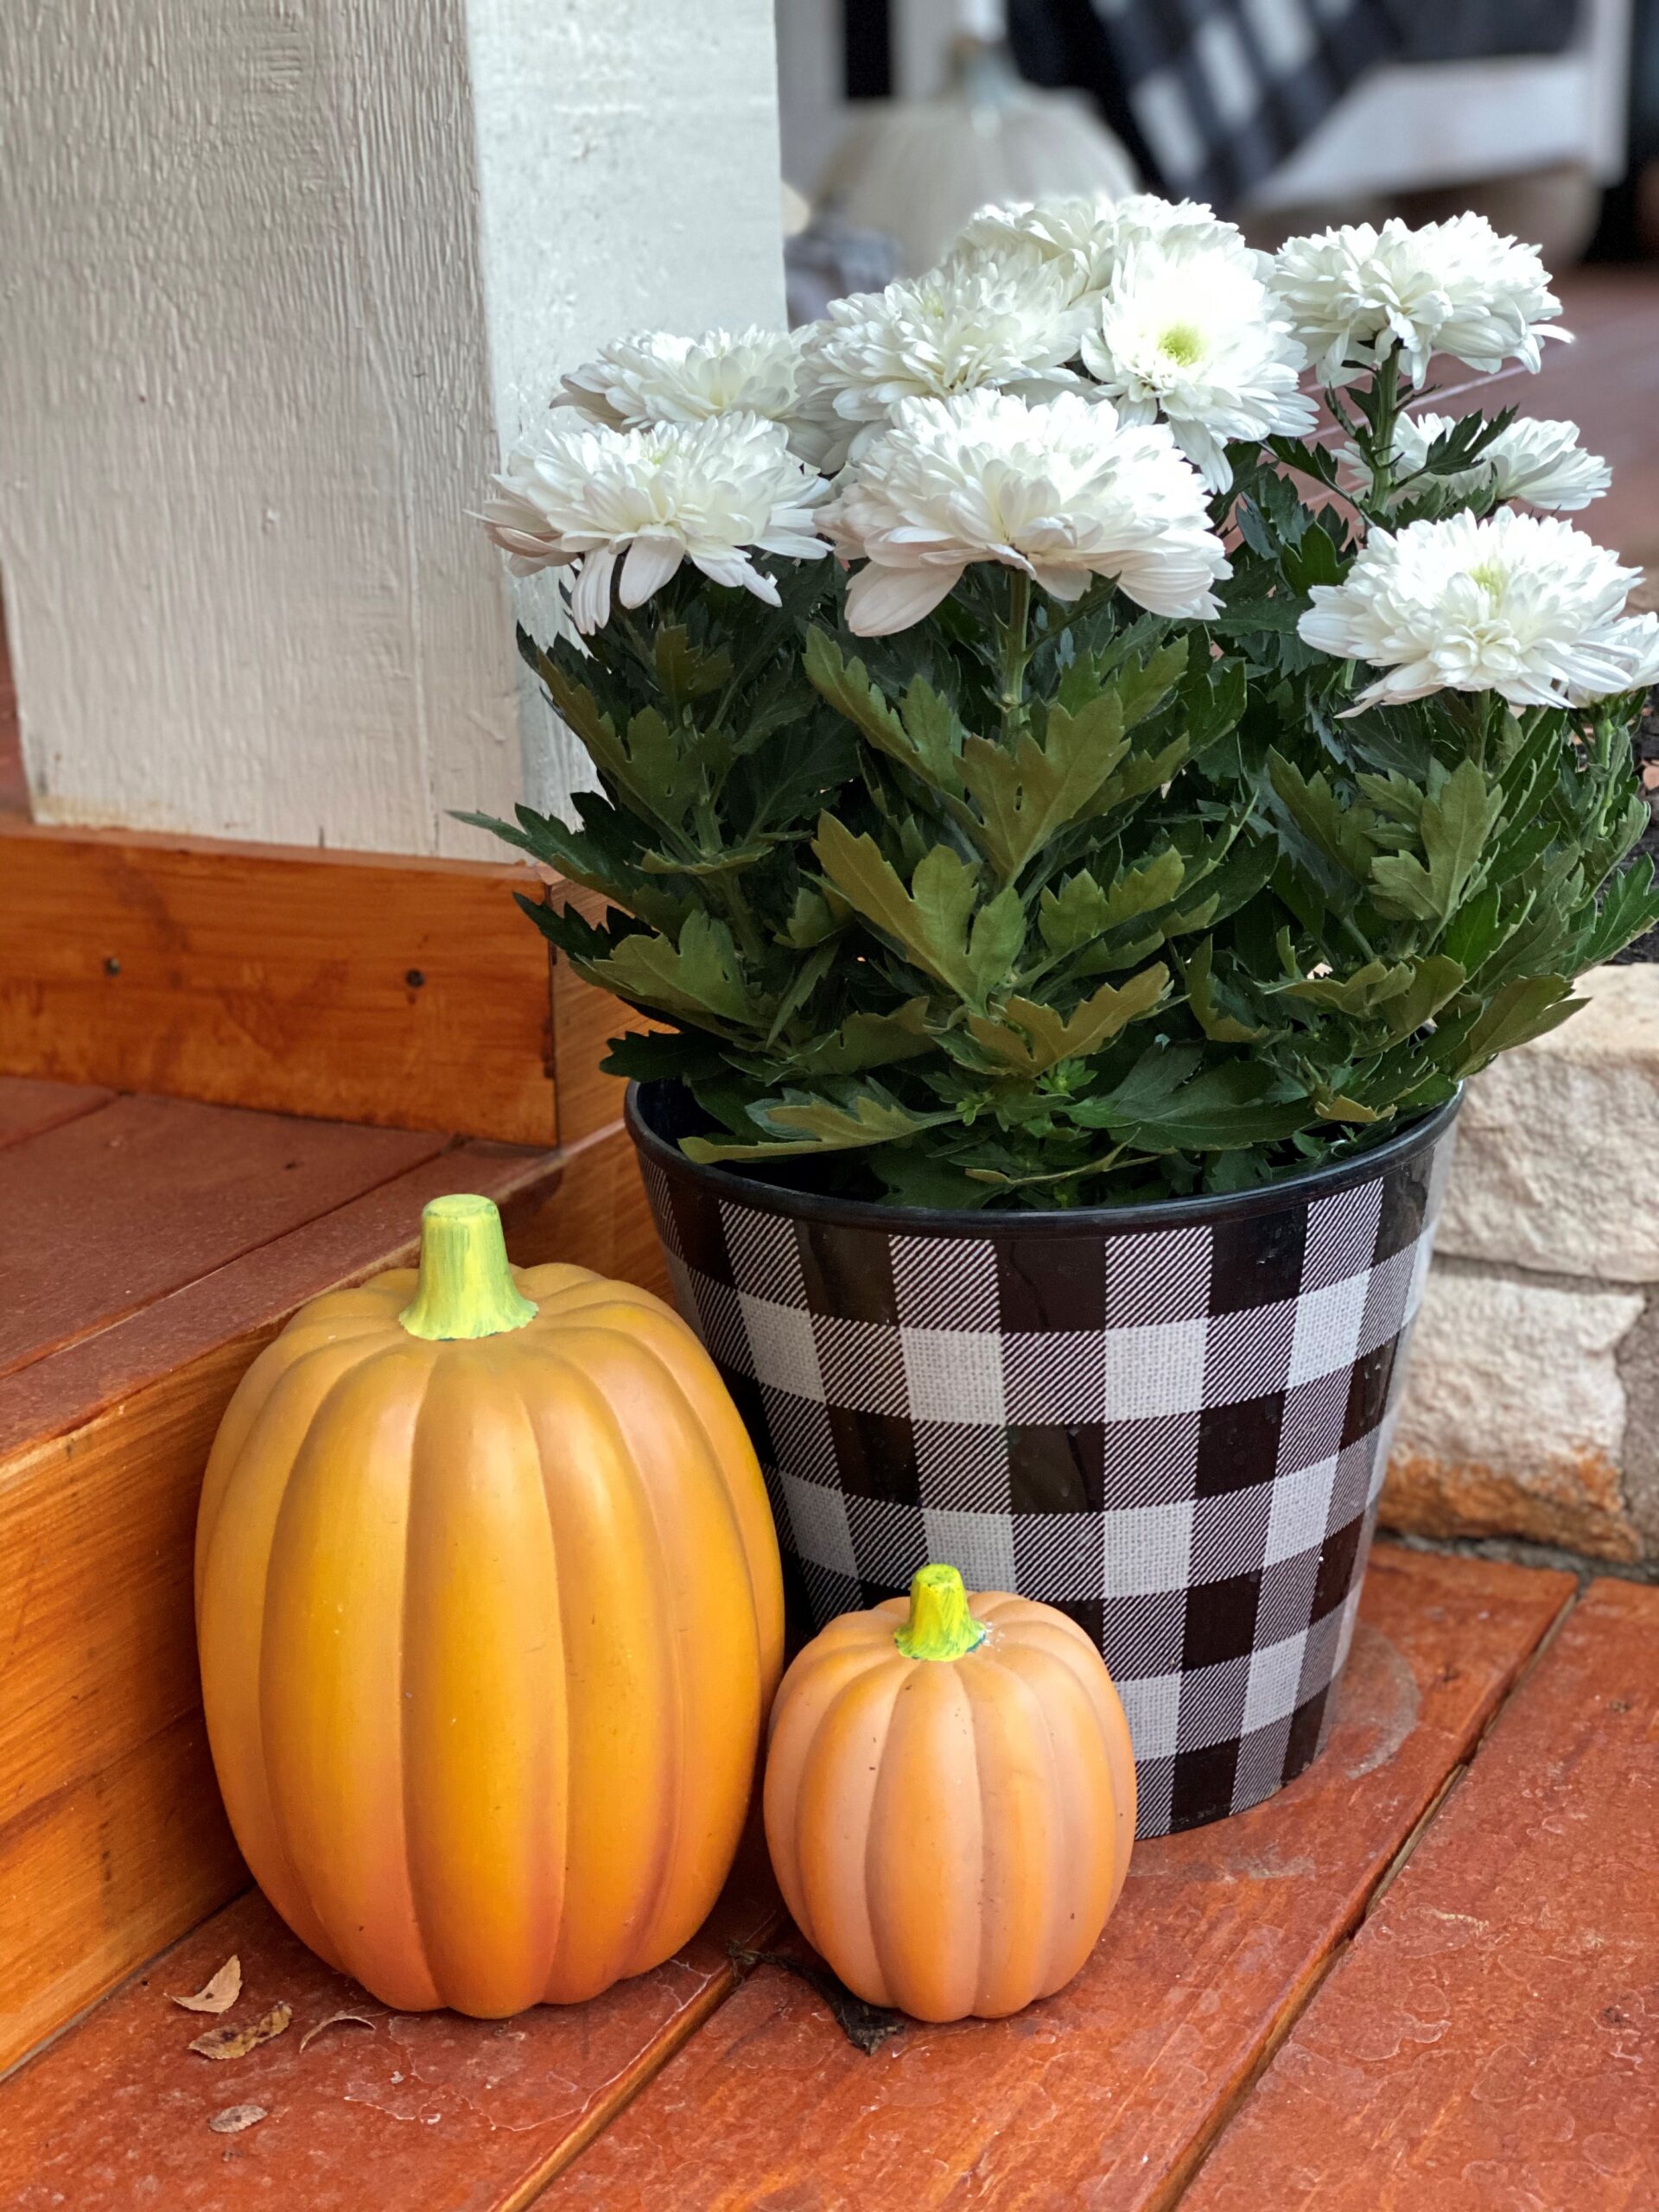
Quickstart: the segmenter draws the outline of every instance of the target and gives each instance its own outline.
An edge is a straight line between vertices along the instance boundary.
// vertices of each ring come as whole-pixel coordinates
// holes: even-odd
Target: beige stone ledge
[[[1411,1349],[1409,1370],[1381,1507],[1385,1524],[1429,1535],[1513,1535],[1618,1560],[1640,1558],[1646,1548],[1641,1517],[1633,1510],[1624,1476],[1627,1432],[1637,1427],[1619,1354],[1643,1319],[1642,1291],[1539,1282],[1498,1270],[1441,1259],[1431,1274]]]
[[[1549,1035],[1503,1057],[1471,1082],[1459,1120],[1458,1149],[1438,1241],[1440,1254],[1611,1282],[1635,1284],[1659,1281],[1659,965],[1592,969],[1577,986],[1589,1004]]]

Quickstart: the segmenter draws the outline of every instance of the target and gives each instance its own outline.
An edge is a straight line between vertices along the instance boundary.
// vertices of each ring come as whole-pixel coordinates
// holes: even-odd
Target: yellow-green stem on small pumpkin
[[[414,1299],[398,1317],[407,1332],[423,1340],[476,1339],[520,1329],[535,1318],[538,1306],[518,1292],[509,1265],[498,1207],[486,1197],[454,1193],[433,1199],[423,1209],[419,1280]]]
[[[984,1640],[988,1630],[972,1615],[960,1572],[950,1565],[931,1564],[916,1572],[909,1588],[910,1610],[906,1622],[893,1633],[896,1645],[906,1657],[944,1662],[960,1658]]]

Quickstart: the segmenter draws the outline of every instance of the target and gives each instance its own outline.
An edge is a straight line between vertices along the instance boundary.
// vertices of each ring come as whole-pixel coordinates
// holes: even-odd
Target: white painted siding
[[[507,439],[569,359],[619,326],[776,318],[781,311],[772,36],[768,0],[60,0],[0,10],[0,543],[28,766],[38,818],[423,853],[484,849],[446,810],[510,801],[521,785],[516,672],[504,578],[467,515]],[[569,771],[537,759],[533,779],[543,797],[566,786]]]

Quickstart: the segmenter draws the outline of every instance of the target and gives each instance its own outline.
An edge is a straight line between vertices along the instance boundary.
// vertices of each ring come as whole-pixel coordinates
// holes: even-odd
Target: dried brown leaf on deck
[[[286,2002],[279,2002],[256,2022],[238,2026],[225,2025],[207,2031],[190,2042],[189,2050],[213,2061],[226,2061],[242,2057],[257,2046],[285,2032],[292,2018],[291,2008]]]
[[[232,1954],[197,1993],[183,1996],[169,1993],[171,2002],[182,2009],[194,2012],[217,2015],[227,2012],[241,1994],[242,1977],[239,1957]]]
[[[221,2134],[238,2134],[269,2117],[268,2109],[256,2103],[240,2103],[223,2108],[210,2118],[207,2124],[212,2132]]]
[[[302,2038],[299,2049],[302,2053],[312,2041],[333,2026],[349,2024],[361,2024],[372,2031],[378,2024],[377,2017],[350,2009],[342,2009],[331,2014],[306,2031]]]

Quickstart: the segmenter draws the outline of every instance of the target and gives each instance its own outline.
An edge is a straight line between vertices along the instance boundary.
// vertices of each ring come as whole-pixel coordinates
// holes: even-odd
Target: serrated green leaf
[[[652,645],[653,666],[665,695],[675,706],[681,706],[720,690],[730,680],[734,669],[730,655],[722,645],[709,651],[694,646],[684,626],[672,623],[658,629]]]
[[[1296,546],[1286,548],[1281,558],[1284,574],[1295,590],[1306,595],[1313,587],[1340,583],[1344,568],[1337,547],[1323,528],[1314,526],[1307,529]]]
[[[970,736],[964,745],[962,764],[963,784],[977,807],[982,826],[982,846],[1003,881],[1011,881],[1058,828],[1090,811],[1092,797],[1129,750],[1129,740],[1123,731],[1122,705],[1112,693],[1103,693],[1084,710],[1075,716],[1056,704],[1049,709],[1042,743],[1027,733],[1011,752],[988,740]]]
[[[1198,1068],[1203,1058],[1202,1046],[1159,1041],[1143,1052],[1128,1074],[1112,1090],[1079,1103],[1072,1110],[1072,1118],[1084,1126],[1104,1126],[1108,1118],[1130,1126],[1147,1122],[1161,1114]]]
[[[1287,758],[1275,749],[1268,754],[1268,781],[1298,829],[1326,862],[1359,881],[1366,880],[1375,848],[1370,833],[1370,812],[1357,807],[1343,808],[1323,771],[1306,777]]]
[[[1389,963],[1375,958],[1345,976],[1311,976],[1289,985],[1284,994],[1358,1019],[1409,991],[1414,977],[1410,963]]]
[[[1558,1026],[1586,1001],[1570,998],[1568,979],[1557,976],[1521,977],[1504,985],[1463,1037],[1454,1071],[1460,1078],[1477,1072],[1498,1053],[1543,1034]]]
[[[1253,1061],[1230,1061],[1217,1065],[1193,1077],[1154,1115],[1142,1119],[1124,1114],[1110,1098],[1100,1103],[1099,1122],[1126,1142],[1149,1152],[1209,1151],[1274,1141],[1291,1135],[1309,1120],[1313,1109],[1307,1098],[1279,1096],[1281,1080],[1273,1070]]]
[[[1373,1108],[1343,1094],[1316,1091],[1312,1103],[1314,1112],[1319,1119],[1352,1122],[1363,1125],[1372,1124],[1389,1117],[1387,1109]]]
[[[849,1016],[837,1031],[814,1044],[801,1059],[802,1072],[817,1076],[855,1073],[915,1058],[933,1049],[934,1041],[926,1027],[928,1001],[918,996],[907,1001],[890,1014],[857,1012]]]
[[[1046,889],[1039,901],[1039,930],[1047,949],[1058,954],[1067,953],[1141,915],[1166,906],[1180,890],[1187,871],[1186,861],[1172,847],[1166,847],[1143,865],[1120,872],[1104,890],[1086,869],[1066,880],[1058,893]]]
[[[1441,937],[1441,950],[1471,975],[1476,974],[1499,944],[1504,932],[1500,922],[1500,895],[1496,887],[1488,887],[1462,904]]]
[[[1622,874],[1613,879],[1602,900],[1593,925],[1581,941],[1575,957],[1577,963],[1588,967],[1606,962],[1630,943],[1659,924],[1659,895],[1655,887],[1655,871],[1651,859],[1644,855]]]
[[[708,1018],[738,1027],[757,1027],[764,1031],[772,1012],[769,1004],[749,989],[729,927],[721,920],[696,911],[683,923],[677,945],[663,937],[641,933],[624,938],[607,960],[593,963],[588,972],[601,986],[636,1004],[696,1020]]]
[[[1205,1035],[1214,1042],[1239,1044],[1254,1041],[1264,1033],[1262,1027],[1248,1024],[1226,1013],[1217,998],[1213,978],[1214,940],[1206,937],[1180,963],[1192,1011]]]
[[[1113,690],[1119,704],[1122,729],[1131,730],[1161,704],[1194,660],[1193,648],[1185,639],[1177,639],[1140,660],[1130,659],[1119,663],[1113,677]]]
[[[1503,803],[1502,788],[1491,785],[1474,762],[1465,760],[1446,779],[1436,794],[1424,799],[1418,827],[1427,863],[1405,852],[1382,856],[1371,861],[1370,876],[1373,896],[1381,910],[1430,923],[1446,923],[1476,880],[1488,839],[1500,818]]]
[[[859,658],[847,659],[828,633],[816,627],[808,633],[803,662],[808,679],[826,702],[847,717],[883,754],[919,776],[934,789],[950,794],[960,793],[963,779],[956,748],[961,742],[961,730],[953,712],[922,677],[915,678],[909,688],[903,715],[889,702]]]
[[[1426,797],[1423,788],[1397,771],[1393,769],[1382,773],[1360,772],[1356,778],[1357,785],[1379,812],[1415,830],[1421,820]]]
[[[1191,747],[1190,734],[1185,728],[1160,748],[1152,752],[1132,753],[1106,780],[1090,803],[1090,812],[1105,813],[1171,783],[1189,756]]]
[[[969,933],[969,959],[977,996],[982,1001],[1004,983],[1014,968],[1026,939],[1027,920],[1023,902],[1011,885],[1000,893],[976,914]]]
[[[1025,920],[1023,905],[1010,887],[976,912],[980,889],[978,872],[947,847],[935,846],[918,862],[908,889],[868,834],[855,837],[836,817],[822,816],[813,849],[830,881],[862,918],[887,937],[914,966],[932,976],[969,1004],[979,1005],[1006,980],[1024,941]]]
[[[1405,1037],[1415,1032],[1433,1018],[1462,989],[1467,979],[1462,965],[1442,953],[1414,957],[1410,988],[1389,1005],[1386,1020],[1391,1037]]]
[[[808,884],[798,885],[789,918],[781,934],[781,941],[798,950],[810,950],[837,933],[845,925],[845,916],[835,913],[828,899]]]
[[[970,1014],[968,1027],[976,1042],[995,1061],[1025,1076],[1035,1076],[1066,1059],[1088,1057],[1121,1033],[1131,1020],[1148,1014],[1162,997],[1169,982],[1167,968],[1158,963],[1117,988],[1104,983],[1064,1019],[1054,1008],[1018,995],[1009,998],[998,1016]]]
[[[914,1115],[885,1091],[874,1089],[846,1091],[841,1097],[816,1096],[804,1091],[786,1090],[780,1098],[766,1098],[750,1104],[749,1115],[764,1135],[755,1143],[726,1142],[693,1136],[681,1141],[686,1156],[701,1164],[795,1156],[891,1143],[956,1119],[950,1114]]]

